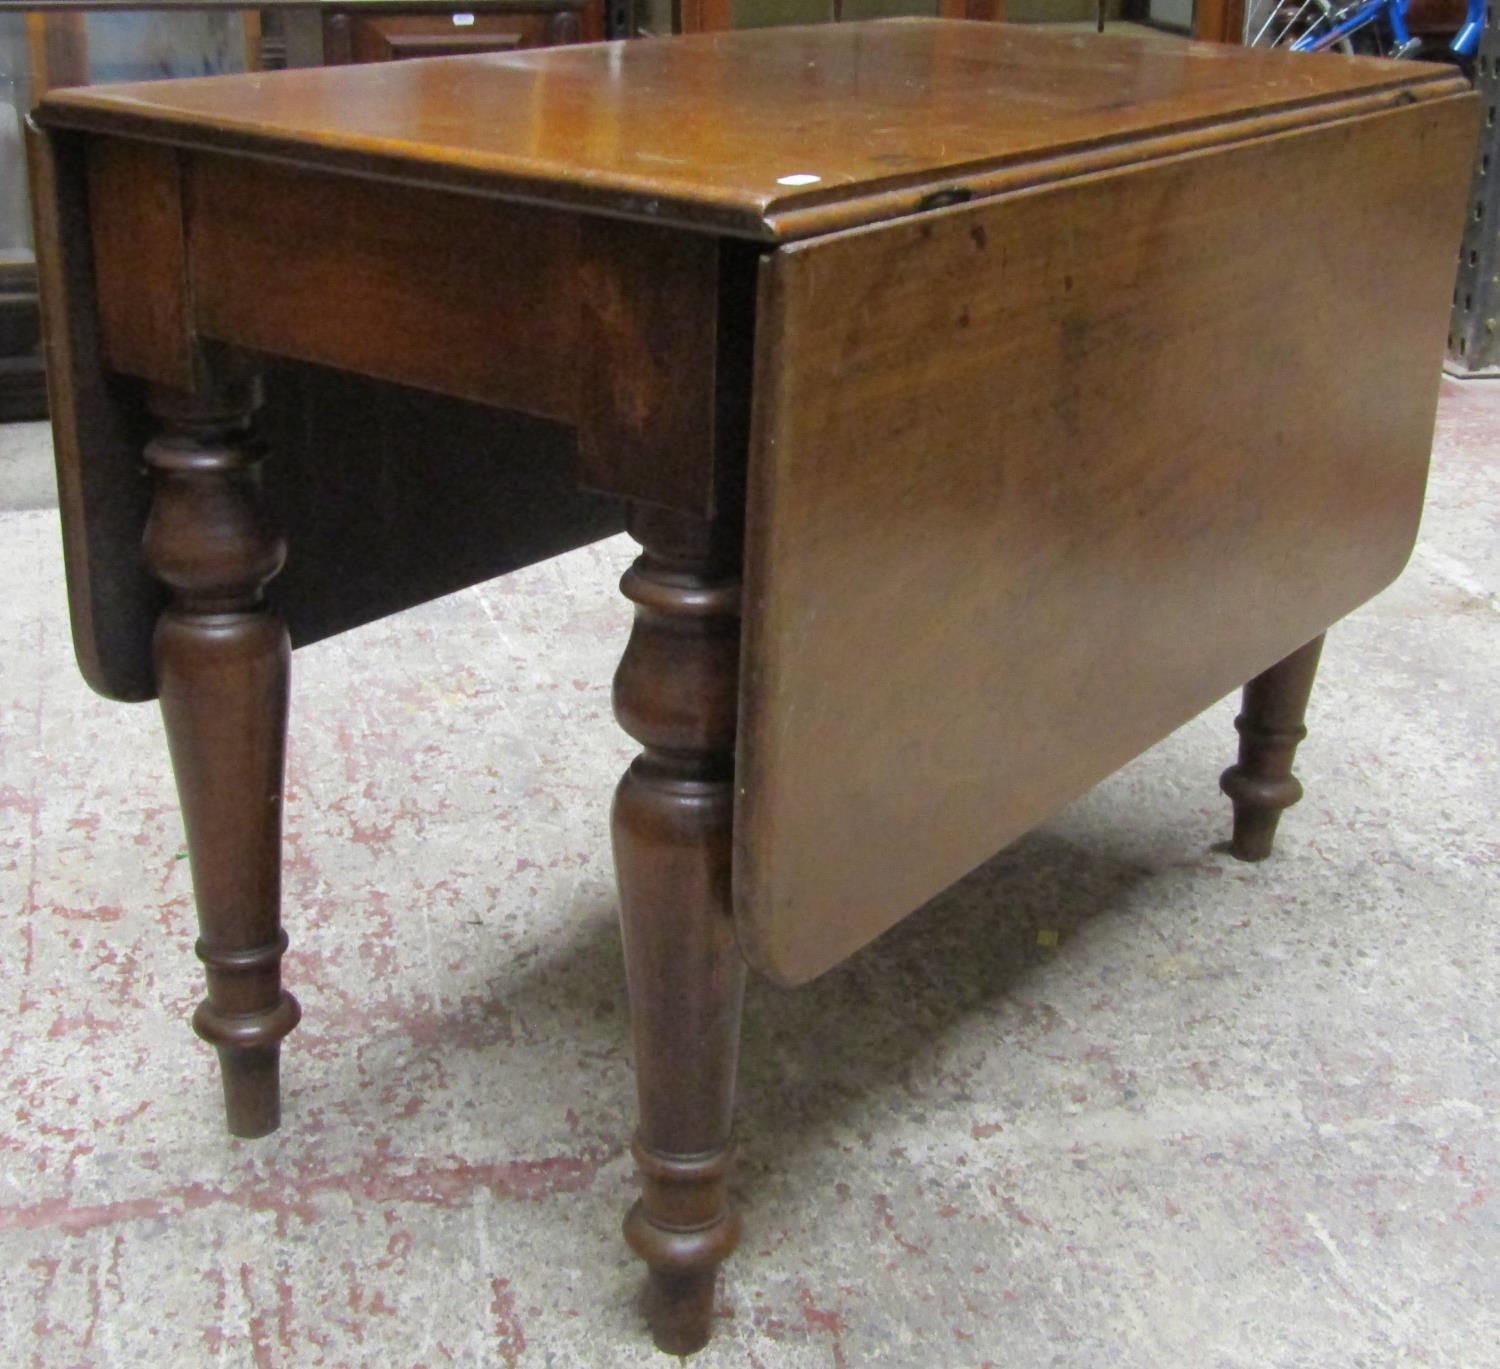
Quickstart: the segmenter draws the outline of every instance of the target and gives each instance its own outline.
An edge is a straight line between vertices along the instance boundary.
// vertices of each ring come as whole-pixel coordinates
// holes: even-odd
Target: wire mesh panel
[[[1487,4],[1475,69],[1475,88],[1484,101],[1480,134],[1476,148],[1469,203],[1459,260],[1447,348],[1447,370],[1460,375],[1483,373],[1500,374],[1500,27],[1497,23],[1500,0]]]

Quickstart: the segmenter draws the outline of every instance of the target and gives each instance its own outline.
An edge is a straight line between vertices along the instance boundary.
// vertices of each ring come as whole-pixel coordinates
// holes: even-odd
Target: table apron
[[[567,424],[578,429],[578,478],[583,487],[705,514],[713,507],[721,247],[714,236],[376,179],[316,172],[259,159],[197,152],[111,137],[93,137],[86,152],[103,353],[110,369],[185,391],[199,382],[205,343],[300,360]]]

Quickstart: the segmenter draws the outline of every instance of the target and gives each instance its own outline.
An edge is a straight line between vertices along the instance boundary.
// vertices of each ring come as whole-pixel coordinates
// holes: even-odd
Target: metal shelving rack
[[[1487,6],[1475,68],[1475,88],[1484,101],[1480,135],[1476,149],[1468,210],[1460,253],[1447,346],[1446,371],[1457,376],[1500,375],[1500,28],[1496,21],[1500,0],[1492,0]]]

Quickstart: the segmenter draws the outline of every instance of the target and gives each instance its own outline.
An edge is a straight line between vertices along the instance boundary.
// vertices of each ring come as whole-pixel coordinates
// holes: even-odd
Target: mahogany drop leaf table
[[[706,1340],[716,1272],[739,1236],[727,1188],[740,1004],[746,964],[787,985],[821,973],[1245,680],[1238,763],[1225,772],[1238,856],[1266,857],[1280,812],[1301,794],[1291,768],[1324,631],[1399,573],[1418,524],[1477,99],[1453,71],[1427,65],[1068,36],[980,23],[913,21],[723,34],[532,53],[73,90],[48,97],[30,142],[74,638],[85,677],[111,698],[161,701],[187,831],[209,991],[194,1026],[220,1053],[230,1131],[258,1136],[278,1126],[278,1048],[300,1012],[281,984],[280,817],[290,649],[628,527],[644,549],[622,583],[637,612],[614,685],[617,718],[643,749],[619,786],[612,817],[639,1089],[641,1193],[625,1232],[650,1269],[657,1343],[684,1352]]]

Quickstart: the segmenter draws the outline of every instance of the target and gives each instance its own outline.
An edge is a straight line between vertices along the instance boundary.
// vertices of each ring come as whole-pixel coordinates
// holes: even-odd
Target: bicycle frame
[[[1384,12],[1397,52],[1411,41],[1411,35],[1406,23],[1407,0],[1366,0],[1334,13],[1328,29],[1314,28],[1289,46],[1292,51],[1323,51],[1371,23]],[[1455,56],[1472,57],[1477,50],[1484,19],[1484,0],[1467,0],[1465,23],[1449,44],[1449,49]]]
[[[1468,0],[1466,20],[1464,25],[1449,45],[1455,54],[1466,57],[1474,55],[1477,51],[1485,17],[1485,7],[1484,0]]]
[[[1411,39],[1405,20],[1406,0],[1366,0],[1366,3],[1348,7],[1335,13],[1328,29],[1314,28],[1290,45],[1290,50],[1310,52],[1325,50],[1356,31],[1374,22],[1382,12],[1386,12],[1395,43],[1398,47]]]

